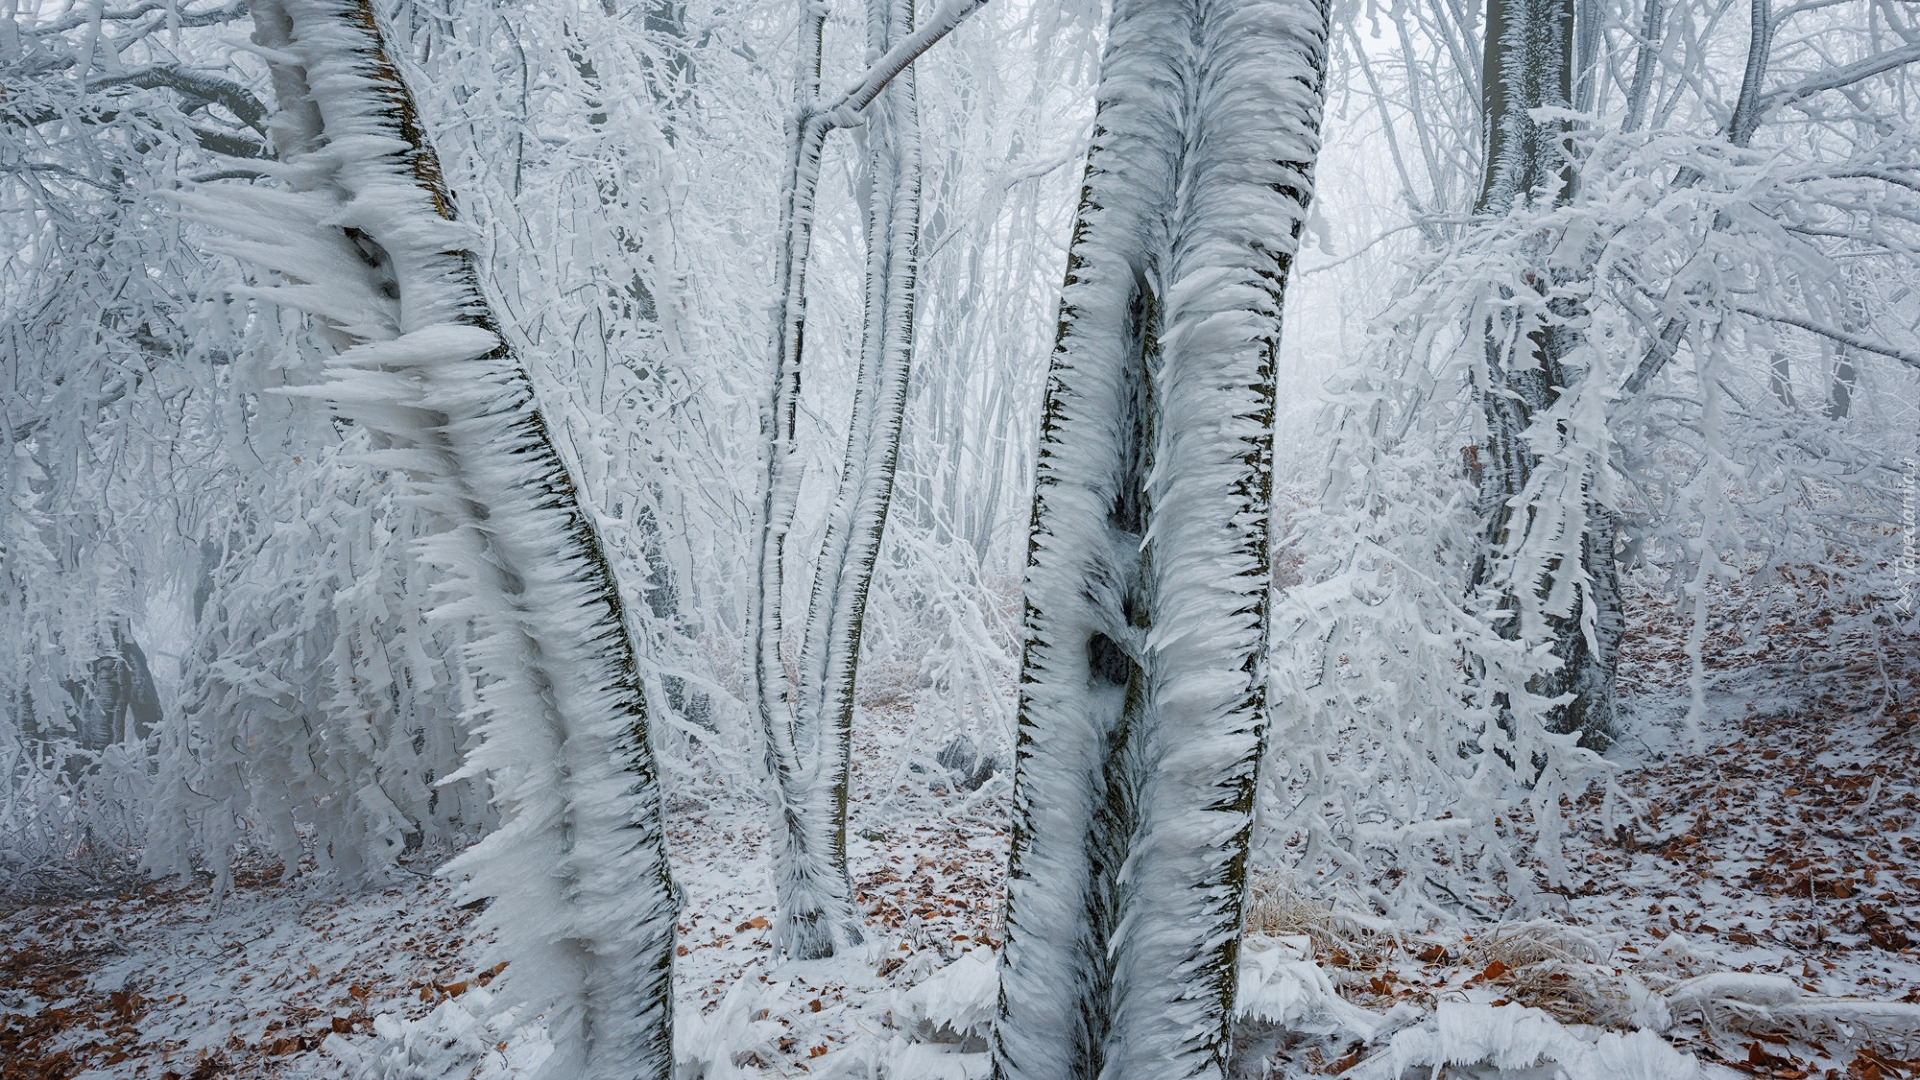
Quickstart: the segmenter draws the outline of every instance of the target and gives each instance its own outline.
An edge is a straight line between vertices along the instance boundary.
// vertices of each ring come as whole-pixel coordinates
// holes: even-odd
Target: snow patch
[[[1340,998],[1329,977],[1311,958],[1310,940],[1305,936],[1268,937],[1248,935],[1240,963],[1235,1011],[1237,1019],[1276,1026],[1288,1031],[1317,1035],[1345,1035],[1372,1042],[1387,1025],[1387,1016],[1370,1012]]]
[[[1356,1080],[1399,1080],[1417,1069],[1446,1070],[1446,1076],[1510,1080],[1695,1080],[1700,1076],[1699,1063],[1646,1030],[1623,1034],[1590,1028],[1564,1026],[1540,1010],[1525,1007],[1443,1002],[1426,1021],[1396,1033],[1388,1045],[1346,1074]]]
[[[998,970],[992,953],[978,948],[964,954],[900,996],[894,1017],[917,1042],[955,1046],[963,1053],[983,1052],[987,1048],[998,999]]]
[[[496,1009],[493,994],[476,987],[461,997],[447,999],[426,1016],[413,1021],[394,1013],[384,1013],[374,1018],[375,1033],[369,1040],[333,1035],[326,1040],[325,1049],[343,1062],[351,1080],[507,1080],[531,1075],[554,1051],[543,1024],[518,1025],[514,1008]]]

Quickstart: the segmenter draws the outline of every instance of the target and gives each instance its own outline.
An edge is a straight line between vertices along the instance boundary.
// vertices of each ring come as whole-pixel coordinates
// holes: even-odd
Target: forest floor
[[[1704,711],[1690,723],[1681,620],[1642,620],[1622,675],[1634,711],[1630,733],[1611,753],[1619,787],[1642,811],[1626,826],[1576,828],[1566,850],[1574,886],[1551,920],[1477,929],[1393,928],[1297,902],[1249,954],[1297,960],[1323,985],[1347,1004],[1314,1036],[1259,1039],[1247,1075],[1393,1077],[1434,1055],[1532,1065],[1573,1031],[1595,1055],[1565,1073],[1600,1080],[1745,1077],[1913,1080],[1920,1077],[1920,775],[1920,684],[1911,671],[1887,671],[1885,642],[1839,642],[1814,620],[1788,618],[1711,636]],[[409,873],[384,888],[344,893],[325,880],[254,867],[224,899],[202,887],[143,882],[55,900],[0,899],[0,1080],[521,1076],[547,1052],[537,1025],[517,1025],[488,989],[496,964],[445,882]],[[857,755],[849,851],[871,939],[851,956],[815,963],[774,963],[763,806],[750,792],[698,782],[670,801],[670,847],[688,902],[680,929],[677,1038],[682,1077],[980,1077],[986,1068],[978,1036],[992,1006],[992,959],[1006,850],[1003,776],[970,793],[924,763],[927,735],[900,709],[869,709]],[[1486,1064],[1447,1067],[1448,1077],[1554,1076]],[[1603,1030],[1659,1029],[1660,1053]],[[1601,821],[1597,795],[1573,809],[1576,823]],[[1494,1028],[1534,1048],[1486,1045]]]
[[[1568,1074],[1606,1080],[1678,1076],[1904,1080],[1920,1078],[1920,646],[1888,620],[1836,620],[1816,604],[1727,602],[1743,614],[1716,624],[1702,643],[1701,709],[1692,718],[1685,618],[1643,594],[1622,660],[1623,737],[1607,756],[1630,814],[1607,829],[1598,789],[1570,807],[1565,888],[1547,918],[1461,930],[1386,929],[1333,912],[1283,914],[1295,932],[1312,932],[1315,957],[1344,999],[1383,1016],[1404,1003],[1425,1016],[1446,1002],[1475,1009],[1530,1006],[1573,1028],[1653,1026],[1692,1062],[1593,1062]],[[1308,1043],[1278,1056],[1304,1075],[1363,1067],[1389,1040],[1343,1038],[1328,1046]],[[1536,1074],[1469,1068],[1445,1069],[1449,1078]],[[1790,593],[1809,585],[1804,579],[1777,584]],[[1493,1023],[1491,1014],[1476,1011],[1468,1022]]]

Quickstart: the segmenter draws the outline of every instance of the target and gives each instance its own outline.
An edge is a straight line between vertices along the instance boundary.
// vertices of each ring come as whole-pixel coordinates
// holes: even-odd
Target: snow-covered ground
[[[256,873],[242,876],[234,893],[217,903],[205,889],[153,885],[118,894],[10,908],[0,920],[5,965],[0,979],[0,1073],[26,1078],[337,1076],[342,1070],[319,1049],[329,1034],[371,1031],[375,1014],[423,1014],[434,999],[465,992],[491,977],[474,966],[463,930],[466,913],[451,905],[447,886],[425,878],[377,891],[343,893],[321,880],[271,881]]]
[[[239,874],[235,892],[217,901],[205,888],[150,884],[87,899],[5,903],[0,910],[0,1075],[8,1078],[281,1077],[514,1075],[545,1055],[538,1026],[516,1026],[486,988],[495,962],[443,880],[405,875],[381,890],[343,893],[326,879],[283,877],[276,868]],[[905,1048],[913,1009],[906,992],[957,959],[968,958],[985,979],[970,990],[991,995],[991,953],[1006,846],[995,777],[984,792],[965,792],[918,772],[893,773],[905,725],[881,723],[858,752],[849,847],[871,938],[857,955],[810,963],[771,964],[765,806],[747,792],[670,800],[670,841],[677,878],[688,895],[680,927],[678,1047],[687,1076],[857,1074],[901,1054],[928,1060],[975,1046]]]
[[[1874,664],[1808,662],[1791,629],[1718,637],[1699,740],[1691,743],[1673,621],[1642,627],[1623,676],[1638,708],[1631,735],[1613,750],[1621,788],[1643,810],[1631,826],[1603,834],[1597,801],[1576,806],[1569,856],[1583,872],[1553,919],[1474,929],[1393,926],[1269,890],[1255,909],[1243,965],[1241,1063],[1248,1076],[1477,1077],[1670,1080],[1743,1076],[1885,1080],[1920,1076],[1920,741],[1920,693]],[[255,870],[227,897],[157,883],[85,899],[6,905],[0,919],[0,1076],[26,1078],[513,1077],[546,1055],[545,1037],[487,989],[495,962],[442,881],[416,875],[364,893]],[[849,851],[871,938],[857,954],[809,964],[772,962],[764,807],[745,785],[695,784],[668,804],[674,872],[688,895],[680,926],[677,1044],[682,1077],[983,1077],[1004,858],[1003,775],[976,793],[901,766],[908,742],[926,737],[900,712],[874,708],[860,721]]]

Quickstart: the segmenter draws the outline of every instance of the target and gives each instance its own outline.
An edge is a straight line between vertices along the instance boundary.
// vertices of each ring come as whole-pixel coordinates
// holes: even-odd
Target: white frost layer
[[[375,1033],[371,1040],[332,1036],[326,1040],[326,1051],[341,1061],[352,1080],[504,1080],[530,1076],[554,1051],[542,1024],[517,1026],[514,1009],[497,1009],[491,993],[477,987],[461,997],[446,1000],[425,1017],[412,1021],[388,1012],[375,1018]]]
[[[1272,945],[1260,948],[1261,939],[1249,937],[1239,967],[1235,1014],[1237,1019],[1275,1025],[1290,1031],[1319,1035],[1347,1035],[1371,1042],[1388,1023],[1387,1017],[1369,1012],[1342,999],[1322,969],[1312,960],[1307,938],[1264,939]]]
[[[1645,1030],[1625,1034],[1564,1026],[1539,1009],[1443,1002],[1425,1022],[1396,1033],[1386,1048],[1376,1052],[1346,1074],[1356,1080],[1400,1080],[1412,1070],[1446,1068],[1447,1076],[1537,1080],[1698,1080],[1699,1063]]]
[[[1813,995],[1785,977],[1756,973],[1714,972],[1680,982],[1666,992],[1665,999],[1674,1016],[1697,1014],[1711,1027],[1734,1023],[1743,1028],[1774,1026],[1809,1032],[1831,1032],[1845,1038],[1909,1040],[1920,1035],[1920,1005],[1902,1002]]]
[[[967,1045],[976,1042],[983,1047],[996,1012],[998,996],[998,971],[992,953],[977,949],[964,954],[903,994],[895,1009],[896,1025],[904,1028],[921,1042]]]
[[[782,1060],[776,1043],[787,1031],[780,1023],[768,1018],[779,1005],[785,982],[761,982],[751,965],[739,976],[718,1009],[705,1015],[687,1009],[675,1016],[673,1080],[720,1080],[765,1075],[760,1068],[746,1064],[756,1058],[772,1061]]]
[[[1061,305],[1061,330],[1050,368],[1029,550],[1017,768],[996,1071],[1010,1080],[1110,1077],[1219,1078],[1226,1068],[1246,838],[1265,721],[1273,366],[1280,329],[1281,288],[1306,214],[1321,104],[1326,9],[1296,0],[1235,3],[1123,0],[1114,5],[1100,80],[1096,127]]]

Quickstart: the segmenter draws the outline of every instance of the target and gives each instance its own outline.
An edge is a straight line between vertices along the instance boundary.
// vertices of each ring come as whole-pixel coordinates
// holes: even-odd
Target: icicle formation
[[[478,691],[485,740],[465,770],[490,774],[502,827],[447,868],[472,873],[469,894],[496,898],[483,919],[513,961],[509,990],[546,1007],[557,1050],[543,1075],[596,1078],[665,1076],[670,1065],[670,982],[675,903],[662,843],[659,795],[637,665],[613,577],[519,363],[496,334],[473,271],[470,236],[453,222],[453,207],[407,91],[385,51],[373,9],[365,0],[270,0],[255,4],[256,40],[270,60],[280,107],[273,126],[285,189],[237,188],[225,191],[222,223],[239,236],[235,252],[280,273],[289,281],[265,295],[310,313],[343,350],[328,362],[333,381],[319,391],[341,416],[376,432],[388,446],[371,456],[412,476],[421,504],[445,525],[423,549],[456,576],[457,592],[436,614],[476,626],[468,663],[488,678]]]
[[[1327,9],[1315,0],[1119,1],[1113,17],[1045,408],[1026,586],[1026,638],[996,1074],[1007,1079],[1224,1076],[1256,770],[1265,728],[1271,424],[1282,289],[1306,210],[1322,105]]]

